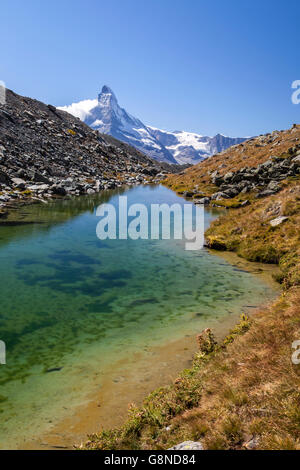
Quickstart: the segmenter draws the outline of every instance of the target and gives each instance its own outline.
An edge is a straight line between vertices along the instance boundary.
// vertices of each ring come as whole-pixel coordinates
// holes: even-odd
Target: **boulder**
[[[273,191],[278,192],[280,189],[280,187],[277,181],[271,181],[268,185],[268,189]]]
[[[39,182],[43,183],[48,184],[50,183],[49,179],[40,173],[35,171],[33,174],[32,180],[35,182]]]
[[[209,197],[205,197],[197,200],[192,201],[196,204],[201,204],[208,205],[210,203],[210,199]]]
[[[54,194],[62,196],[65,196],[67,193],[66,189],[61,185],[59,184],[55,185],[54,185],[50,188]]]
[[[216,192],[218,193],[214,193],[211,198],[212,200],[229,199],[230,197],[229,195],[224,192]]]
[[[204,450],[202,445],[200,442],[190,441],[185,441],[170,448],[167,450]]]
[[[215,176],[217,177],[212,178],[212,184],[217,185],[215,186],[220,186],[224,183],[224,179],[220,176]]]
[[[155,176],[158,172],[159,174],[159,170],[154,167],[147,167],[142,170],[142,172],[143,174],[151,176]]]
[[[229,172],[227,173],[226,173],[224,177],[224,181],[227,183],[231,181],[234,175],[234,173],[233,172]]]
[[[281,224],[289,219],[289,218],[285,216],[282,216],[278,217],[270,221],[270,225],[273,227],[275,227]]]
[[[3,184],[7,185],[8,187],[11,183],[11,180],[9,176],[5,173],[0,170],[0,183]]]
[[[28,187],[29,190],[34,191],[48,191],[50,187],[46,184],[41,184],[43,185],[33,185]]]
[[[232,187],[231,187],[227,189],[223,192],[226,196],[226,197],[231,198],[232,198],[238,195],[239,193],[239,192],[236,188]]]
[[[261,198],[270,196],[276,194],[276,191],[270,190],[271,189],[266,189],[266,190],[259,192],[256,196],[257,198]]]
[[[26,186],[26,184],[24,180],[20,178],[12,178],[12,182],[15,187],[21,190],[25,190]]]
[[[248,450],[253,450],[257,448],[259,444],[259,439],[257,437],[253,437],[248,441],[243,444],[243,447]]]
[[[292,159],[292,163],[298,165],[296,166],[300,166],[300,155],[296,156],[296,157]]]

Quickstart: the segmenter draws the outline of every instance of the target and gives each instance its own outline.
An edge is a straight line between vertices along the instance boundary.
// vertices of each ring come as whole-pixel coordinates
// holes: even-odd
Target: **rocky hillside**
[[[176,175],[172,175],[167,178],[166,183],[169,187],[186,196],[194,198],[195,202],[199,203],[230,206],[248,203],[252,196],[257,198],[270,196],[280,191],[283,181],[288,178],[297,177],[300,173],[300,125],[294,125],[291,129],[284,131],[277,131],[248,140],[225,151],[215,155],[209,159]]]
[[[8,89],[5,105],[0,105],[0,207],[17,202],[24,202],[37,198],[44,199],[52,197],[98,192],[102,189],[114,188],[123,184],[132,184],[159,179],[164,168],[157,162],[150,159],[135,149],[118,141],[91,129],[77,118],[50,105],[28,98],[20,96]],[[166,164],[165,168],[169,171],[171,167]]]

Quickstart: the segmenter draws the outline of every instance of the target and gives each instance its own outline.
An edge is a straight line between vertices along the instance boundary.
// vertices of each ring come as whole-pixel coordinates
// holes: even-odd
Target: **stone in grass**
[[[281,216],[279,217],[278,217],[270,221],[270,225],[273,227],[275,227],[279,225],[289,219],[287,218],[289,217]]]
[[[256,437],[252,437],[252,438],[243,444],[243,447],[248,450],[252,450],[256,449],[259,443],[259,439]]]
[[[167,450],[204,450],[202,444],[199,442],[189,441],[185,441],[170,448]]]

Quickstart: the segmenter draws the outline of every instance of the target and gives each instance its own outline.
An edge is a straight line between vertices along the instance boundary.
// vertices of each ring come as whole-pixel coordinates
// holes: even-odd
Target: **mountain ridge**
[[[151,158],[171,164],[177,164],[171,153],[151,134],[147,127],[138,119],[131,115],[124,109],[120,107],[114,93],[106,84],[102,89],[98,96],[98,100],[90,100],[87,107],[85,101],[81,102],[83,106],[83,112],[79,103],[74,106],[59,107],[59,109],[69,112],[82,120],[93,129],[97,130],[102,133],[111,135],[117,139],[127,143],[133,146]],[[93,106],[88,110],[89,105]]]
[[[229,147],[243,142],[246,138],[233,137],[228,137],[221,134],[217,134],[212,137],[184,131],[166,131],[152,126],[146,125],[139,119],[128,113],[125,109],[120,107],[113,91],[105,84],[97,99],[91,100],[85,100],[66,106],[57,108],[68,112],[79,118],[92,128],[98,130],[102,133],[111,135],[119,140],[128,143],[152,158],[172,164],[195,164],[212,155],[225,150]]]
[[[172,167],[151,159],[136,149],[107,135],[94,130],[70,114],[34,99],[18,95],[10,90],[6,90],[6,104],[0,104],[0,218],[5,216],[7,208],[15,205],[29,203],[33,200],[45,200],[62,196],[75,196],[83,194],[93,194],[105,189],[119,188],[124,185],[140,184],[159,179],[159,174],[163,171],[171,171]]]

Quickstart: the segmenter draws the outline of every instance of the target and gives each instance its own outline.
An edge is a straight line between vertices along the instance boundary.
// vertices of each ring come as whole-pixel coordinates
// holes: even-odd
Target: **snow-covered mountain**
[[[173,156],[178,163],[183,164],[189,163],[194,164],[208,157],[224,150],[233,145],[239,144],[245,140],[245,138],[233,138],[218,134],[214,137],[204,136],[194,133],[183,131],[177,131],[171,132],[162,130],[148,126],[148,128],[156,138]]]
[[[116,98],[112,90],[104,85],[101,92],[98,96],[98,100],[87,100],[67,106],[58,108],[68,112],[83,120],[86,124],[102,133],[111,135],[116,138],[135,147],[149,156],[157,160],[175,164],[177,163],[170,152],[164,147],[140,120],[132,116],[119,106]]]
[[[177,131],[171,132],[158,129],[144,124],[138,119],[129,114],[126,110],[120,107],[112,90],[107,86],[103,86],[101,93],[98,96],[98,100],[86,100],[58,108],[70,113],[84,121],[88,125],[93,128],[98,130],[102,133],[108,134],[135,147],[151,157],[160,161],[164,161],[169,163],[194,164],[214,154],[224,150],[231,146],[246,140],[243,138],[231,138],[218,134],[214,137],[202,136],[198,134],[182,131]]]

